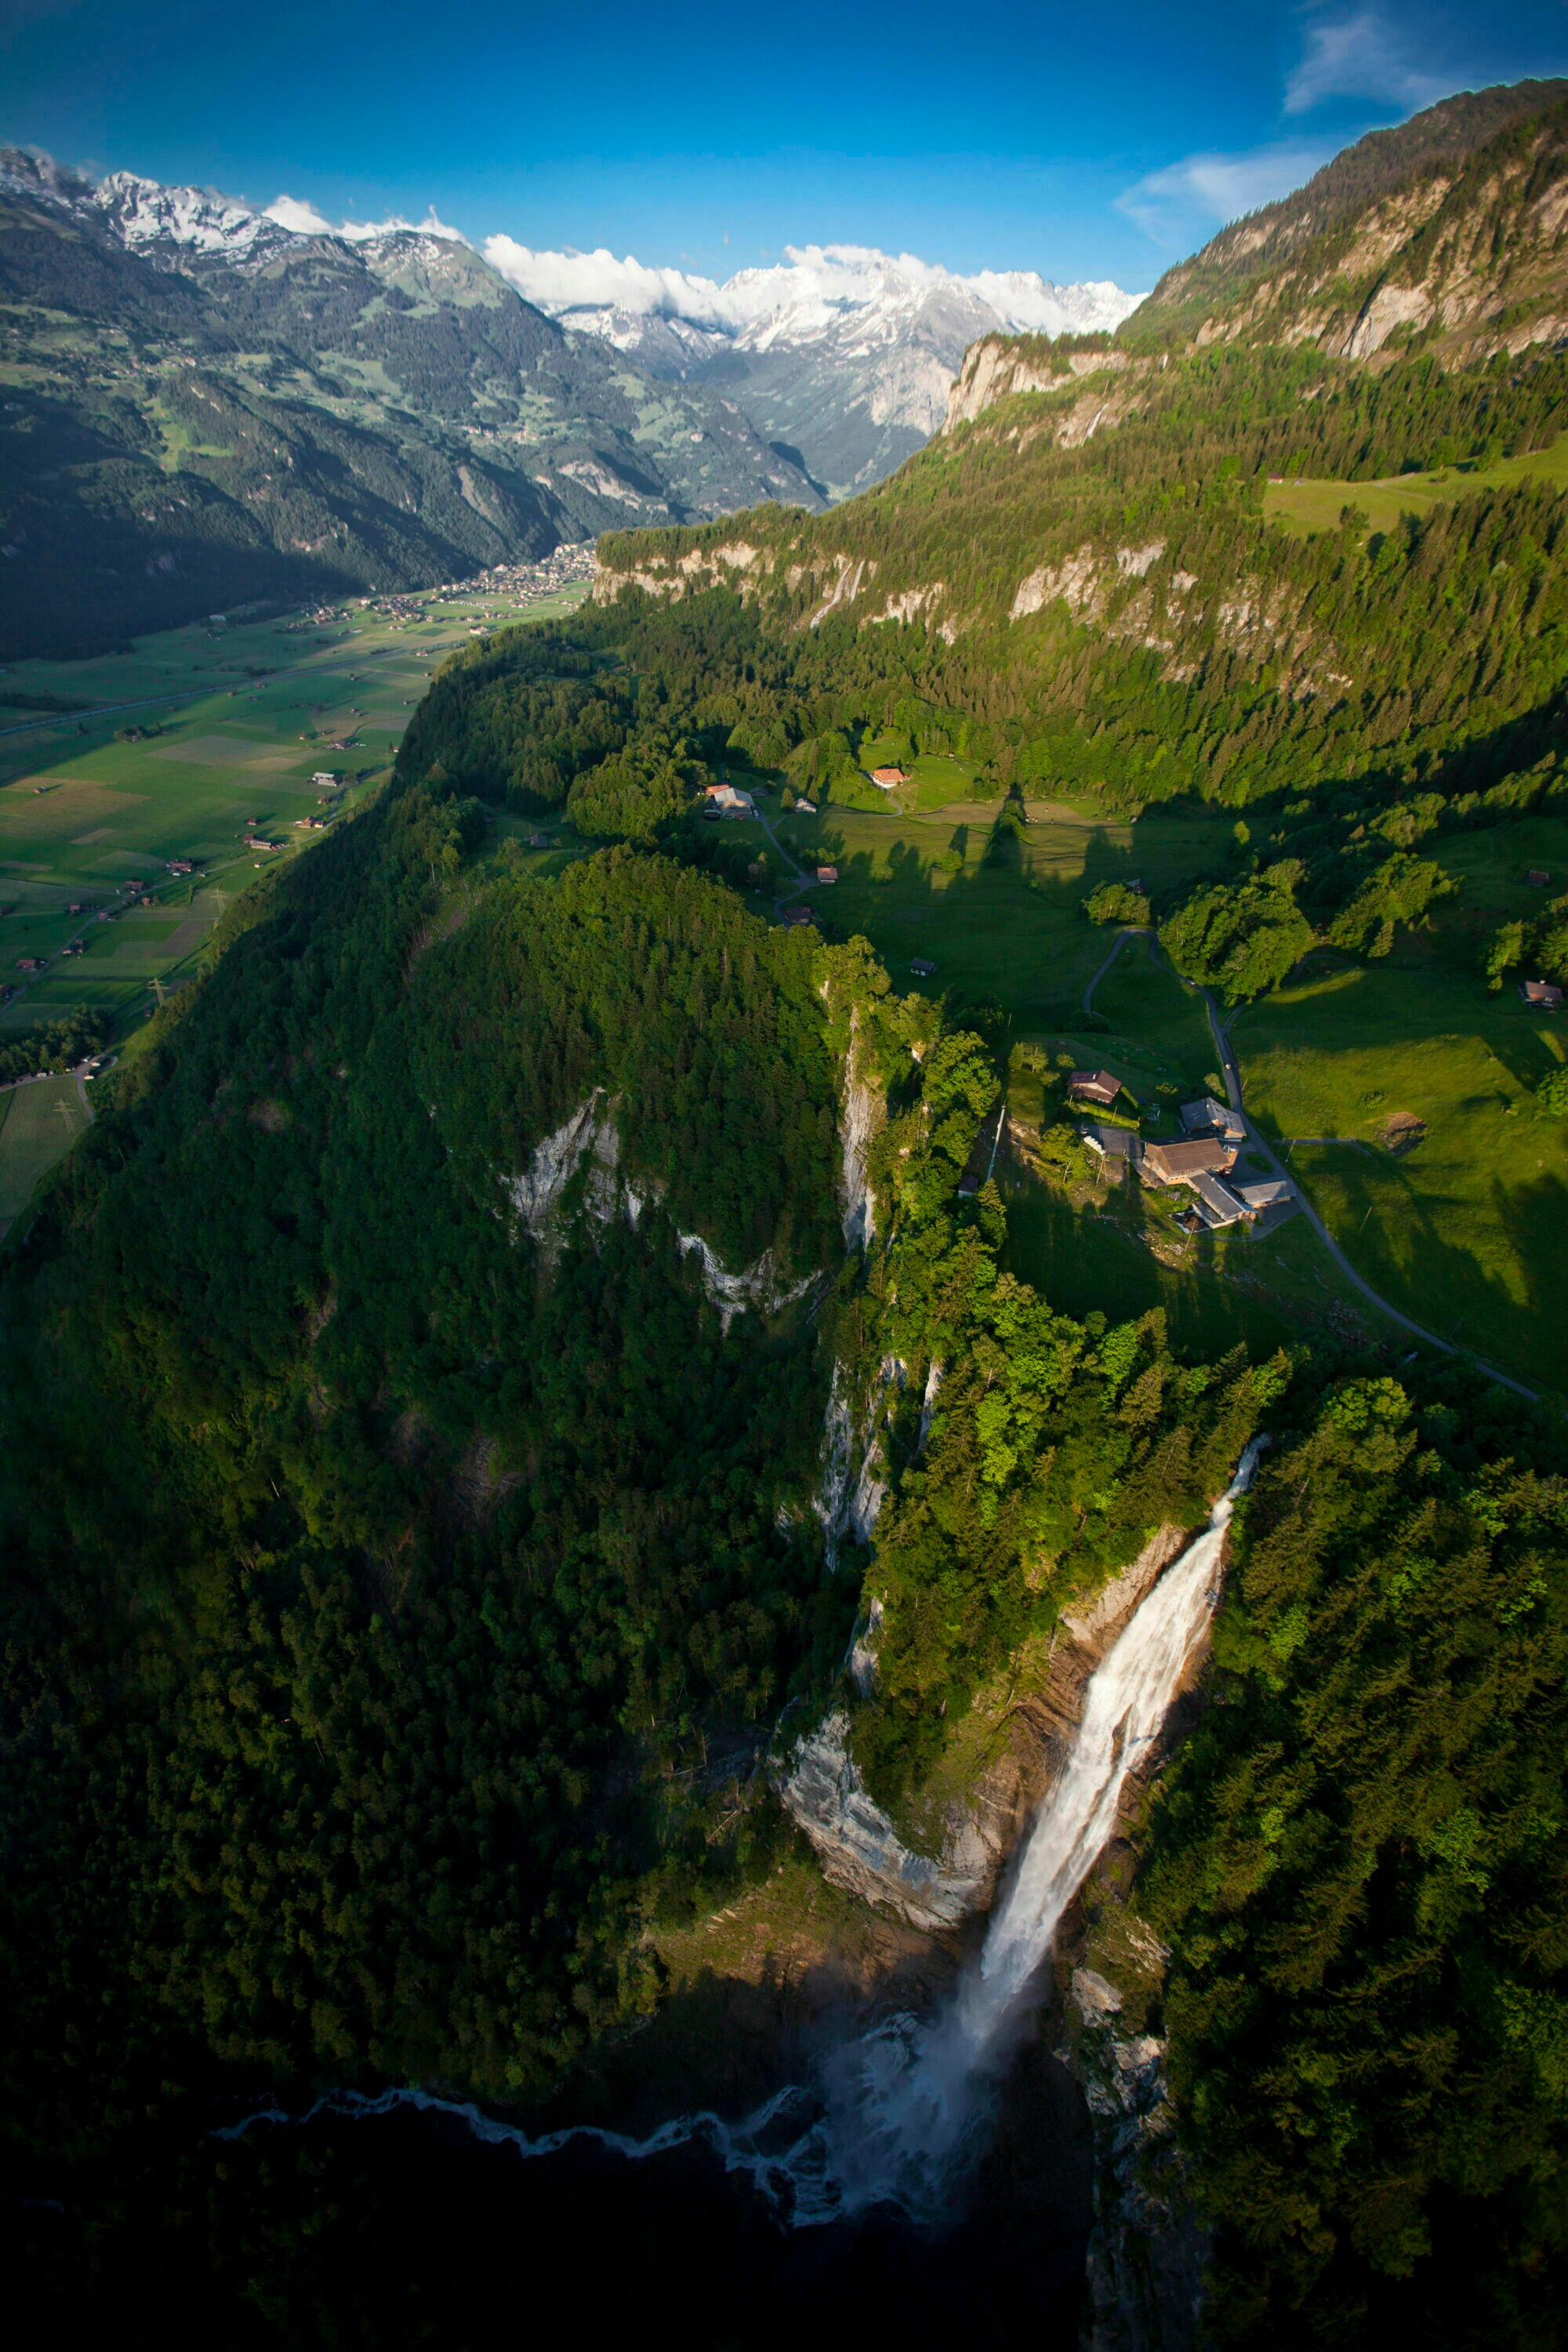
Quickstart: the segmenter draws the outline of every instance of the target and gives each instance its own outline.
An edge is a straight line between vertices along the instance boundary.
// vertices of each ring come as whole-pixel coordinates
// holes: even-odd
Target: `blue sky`
[[[533,247],[600,247],[719,276],[800,243],[846,241],[913,252],[956,269],[1034,268],[1058,279],[1109,277],[1140,289],[1226,218],[1291,186],[1342,144],[1458,88],[1568,71],[1568,0],[1495,0],[1495,5],[1270,5],[1268,0],[939,0],[880,8],[810,0],[765,17],[743,8],[557,5],[279,0],[261,8],[165,0],[5,0],[8,37],[0,134],[83,166],[209,184],[264,205],[284,192],[331,217],[437,215],[478,239],[500,232]]]

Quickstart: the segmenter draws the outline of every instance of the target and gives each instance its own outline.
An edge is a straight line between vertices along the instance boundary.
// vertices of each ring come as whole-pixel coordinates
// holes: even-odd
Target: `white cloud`
[[[1144,177],[1117,197],[1116,205],[1158,243],[1184,246],[1197,227],[1224,224],[1278,198],[1300,185],[1337,152],[1337,141],[1280,142],[1237,154],[1195,153]]]
[[[266,217],[289,230],[306,235],[330,235],[358,242],[397,231],[416,230],[451,242],[468,243],[462,232],[440,222],[432,205],[425,220],[416,224],[395,215],[379,222],[346,221],[333,225],[310,204],[281,193],[265,210]]]
[[[265,210],[265,216],[283,227],[300,234],[313,235],[332,234],[331,224],[309,204],[281,193]]]
[[[699,323],[721,326],[729,323],[716,282],[680,269],[646,265],[628,255],[619,259],[604,247],[589,253],[532,249],[501,234],[484,239],[485,258],[529,300],[548,312],[577,308],[616,308],[638,315],[680,316]]]
[[[910,253],[890,256],[879,249],[850,244],[785,246],[781,263],[740,270],[722,283],[680,269],[651,265],[600,248],[591,253],[533,250],[501,235],[485,240],[485,256],[528,299],[552,314],[613,308],[637,316],[679,317],[701,326],[762,341],[819,331],[834,320],[872,306],[912,305],[929,293],[952,289],[985,302],[1008,327],[1058,333],[1091,317],[1096,324],[1114,325],[1141,299],[1107,282],[1060,289],[1031,271],[956,273]]]
[[[1405,112],[1427,105],[1457,86],[1452,77],[1436,76],[1415,62],[1408,35],[1373,8],[1313,23],[1307,30],[1305,53],[1288,80],[1283,109],[1288,115],[1303,114],[1335,96],[1384,100]]]

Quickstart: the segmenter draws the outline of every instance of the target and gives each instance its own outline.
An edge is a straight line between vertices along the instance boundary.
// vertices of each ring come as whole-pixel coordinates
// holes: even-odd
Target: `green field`
[[[1560,1332],[1568,1319],[1568,1123],[1535,1116],[1531,1088],[1564,1057],[1564,1035],[1549,1017],[1528,1013],[1512,990],[1489,994],[1480,981],[1413,950],[1384,964],[1355,965],[1327,958],[1319,971],[1241,1013],[1231,1032],[1244,1073],[1247,1108],[1269,1138],[1343,1137],[1345,1143],[1294,1149],[1290,1168],[1362,1275],[1393,1303],[1436,1331],[1552,1388],[1564,1386]],[[1426,1130],[1405,1150],[1390,1150],[1390,1121],[1418,1119]]]
[[[193,969],[200,945],[227,900],[261,866],[293,855],[319,835],[296,830],[296,820],[324,814],[311,777],[320,769],[342,774],[342,811],[377,788],[433,667],[477,626],[517,620],[515,596],[475,593],[431,604],[416,621],[353,603],[326,621],[288,614],[237,625],[197,625],[140,640],[131,651],[73,663],[22,662],[0,673],[0,976],[15,992],[0,1011],[0,1036],[78,1006],[105,1012],[121,1034]],[[5,695],[50,694],[87,707],[58,717],[29,717]],[[527,607],[531,617],[572,608],[578,591]],[[259,854],[246,840],[248,817],[262,838],[288,845]],[[198,876],[174,880],[166,868],[173,858],[192,859]],[[144,884],[143,906],[131,909],[122,887],[132,879]],[[161,729],[140,741],[117,740],[128,726]],[[43,958],[47,968],[32,976],[17,970],[22,958]]]
[[[340,810],[376,791],[432,669],[479,625],[502,625],[521,617],[512,594],[471,593],[432,604],[418,622],[351,604],[329,623],[293,614],[220,629],[205,624],[143,638],[131,651],[73,663],[19,662],[0,672],[0,695],[51,694],[88,707],[58,717],[32,717],[0,698],[0,979],[15,992],[0,1009],[0,1038],[80,1008],[103,1013],[119,1043],[195,971],[201,946],[229,899],[264,866],[300,854],[321,835],[295,830],[294,819],[323,813],[311,777],[318,768],[344,774]],[[0,1094],[0,1231],[22,1213],[37,1182],[89,1123],[76,1080],[64,1076]],[[527,606],[528,618],[573,609],[580,591]],[[246,818],[286,848],[259,854],[246,841]],[[117,740],[125,726],[160,726],[162,732],[134,742]],[[170,877],[167,860],[188,857],[200,870],[191,877]],[[36,975],[18,971],[21,958],[45,960]],[[122,885],[142,882],[141,903],[130,903]]]
[[[996,805],[962,802],[920,815],[823,808],[815,819],[793,816],[774,821],[778,836],[808,871],[819,862],[837,865],[839,881],[811,895],[836,937],[862,933],[885,961],[899,987],[991,999],[1025,1026],[1079,1026],[1081,993],[1111,945],[1111,935],[1087,921],[1080,902],[1100,881],[1138,877],[1158,890],[1180,890],[1218,863],[1228,829],[1223,818],[1147,815],[1131,824],[1040,804],[1022,841],[1008,835],[994,847]],[[914,956],[931,958],[938,969],[931,979],[911,982],[908,966]],[[760,828],[736,826],[737,834],[761,841]]]
[[[1489,467],[1459,465],[1375,481],[1357,482],[1310,479],[1268,482],[1264,490],[1264,514],[1292,530],[1308,534],[1339,528],[1342,508],[1351,505],[1367,516],[1369,528],[1387,532],[1405,513],[1421,515],[1434,506],[1491,490],[1510,488],[1525,479],[1544,479],[1558,488],[1568,488],[1568,436],[1542,451],[1500,460]]]
[[[1311,1230],[1299,1216],[1265,1236],[1240,1229],[1188,1239],[1178,1233],[1162,1200],[1134,1181],[1100,1186],[1085,1199],[1071,1198],[1058,1187],[1014,1176],[1002,1184],[1008,1213],[1007,1265],[1064,1312],[1080,1318],[1098,1308],[1115,1324],[1163,1307],[1175,1346],[1211,1360],[1243,1343],[1256,1355],[1268,1354],[1321,1329],[1349,1339],[1384,1337],[1385,1326],[1340,1281]]]
[[[25,1208],[40,1177],[60,1159],[89,1122],[77,1079],[64,1076],[34,1081],[0,1092],[0,1237]]]

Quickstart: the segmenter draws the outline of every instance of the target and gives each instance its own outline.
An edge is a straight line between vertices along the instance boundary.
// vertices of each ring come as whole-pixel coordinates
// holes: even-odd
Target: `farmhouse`
[[[809,800],[802,798],[796,802],[795,813],[798,814],[813,815],[816,814],[816,804]]]
[[[1068,1092],[1070,1098],[1095,1103],[1106,1108],[1114,1104],[1121,1091],[1121,1083],[1109,1070],[1100,1069],[1093,1071],[1075,1070],[1069,1078]]]
[[[705,791],[710,811],[716,809],[722,818],[746,818],[755,814],[754,802],[750,794],[740,791],[726,782],[709,785]]]
[[[1192,1138],[1167,1143],[1149,1141],[1144,1148],[1142,1164],[1145,1181],[1154,1184],[1191,1183],[1198,1173],[1224,1174],[1235,1164],[1236,1153],[1221,1138]]]
[[[838,877],[837,866],[827,865],[819,865],[816,870],[816,878],[818,884],[826,885],[837,884]]]
[[[870,773],[870,780],[879,787],[886,791],[890,791],[910,781],[905,772],[896,765],[875,768]]]
[[[1528,886],[1534,887],[1546,887],[1550,882],[1550,873],[1545,869],[1533,868],[1527,871],[1526,879]]]
[[[1237,1144],[1246,1139],[1247,1129],[1240,1114],[1209,1096],[1182,1106],[1180,1115],[1183,1127],[1188,1135],[1218,1135]]]
[[[1563,1005],[1564,991],[1557,985],[1539,980],[1522,982],[1520,987],[1520,995],[1527,1004],[1541,1009],[1555,1011]]]
[[[934,974],[937,968],[933,960],[921,956],[911,958],[910,968],[911,974],[921,977],[928,977]]]
[[[819,919],[814,908],[805,905],[792,905],[784,910],[784,920],[786,925],[792,927],[816,926]]]
[[[16,968],[21,971],[31,971],[41,969],[43,960],[32,957],[22,957],[17,960]]]

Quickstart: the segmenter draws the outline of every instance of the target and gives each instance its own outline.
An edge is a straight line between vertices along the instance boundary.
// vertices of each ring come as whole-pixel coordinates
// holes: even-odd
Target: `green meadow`
[[[1247,1108],[1264,1132],[1289,1150],[1290,1169],[1358,1269],[1385,1297],[1436,1332],[1552,1388],[1563,1387],[1561,1332],[1568,1321],[1568,1123],[1537,1116],[1532,1088],[1564,1058],[1564,1036],[1554,1018],[1527,1011],[1512,988],[1492,994],[1479,979],[1415,943],[1388,962],[1362,965],[1319,958],[1299,980],[1238,1014],[1230,1032],[1242,1066]],[[1333,1143],[1291,1144],[1293,1138],[1342,1138]]]
[[[956,802],[921,814],[847,810],[828,803],[814,819],[792,815],[774,821],[778,836],[808,872],[818,863],[837,865],[839,881],[810,894],[834,936],[867,936],[900,987],[993,1001],[1023,1028],[1079,1025],[1082,993],[1111,945],[1113,935],[1091,926],[1081,911],[1083,898],[1103,879],[1142,878],[1156,890],[1181,890],[1215,866],[1228,835],[1222,817],[1145,815],[1133,825],[1038,803],[1024,834],[996,832],[997,804]],[[911,981],[909,964],[917,956],[935,962],[935,975]]]
[[[1509,488],[1526,479],[1544,479],[1558,488],[1568,487],[1568,436],[1542,451],[1500,459],[1488,467],[1462,464],[1369,482],[1310,479],[1270,481],[1264,489],[1264,513],[1289,530],[1306,534],[1338,529],[1342,509],[1350,505],[1366,516],[1370,529],[1387,532],[1404,514],[1423,514],[1435,506],[1492,490]]]
[[[0,1238],[26,1207],[38,1179],[61,1158],[89,1122],[78,1079],[64,1076],[35,1080],[0,1092]]]

